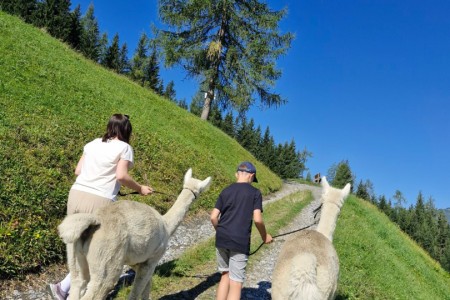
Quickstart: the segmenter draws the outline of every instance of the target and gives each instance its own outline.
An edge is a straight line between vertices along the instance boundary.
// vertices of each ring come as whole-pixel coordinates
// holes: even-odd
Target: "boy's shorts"
[[[248,255],[226,249],[220,248],[216,248],[216,253],[218,265],[218,272],[229,272],[229,278],[234,281],[243,283],[245,279],[246,271],[246,267],[248,259]]]

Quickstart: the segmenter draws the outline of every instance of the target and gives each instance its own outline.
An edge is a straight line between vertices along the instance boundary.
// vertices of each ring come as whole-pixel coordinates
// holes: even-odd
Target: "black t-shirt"
[[[250,243],[253,215],[253,210],[260,209],[262,213],[262,196],[259,190],[248,183],[233,183],[222,191],[218,198],[215,206],[220,212],[220,216],[216,233],[216,247],[223,248],[243,253],[248,254],[250,250]]]

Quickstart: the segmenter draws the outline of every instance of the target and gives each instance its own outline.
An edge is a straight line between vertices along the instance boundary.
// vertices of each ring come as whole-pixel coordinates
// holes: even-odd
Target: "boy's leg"
[[[243,288],[243,282],[233,281],[235,280],[230,279],[229,282],[229,287],[228,300],[239,300],[241,296],[242,286]]]
[[[231,251],[230,255],[229,278],[229,287],[228,300],[240,300],[241,292],[246,275],[246,267],[248,259],[248,255],[232,251]]]
[[[228,295],[230,288],[229,272],[223,272],[218,286],[216,296],[216,300],[226,300],[228,299]]]
[[[221,272],[221,278],[217,289],[216,296],[216,300],[225,300],[228,298],[229,288],[229,259],[230,251],[226,249],[218,248],[216,248],[216,254],[218,267],[218,271]]]

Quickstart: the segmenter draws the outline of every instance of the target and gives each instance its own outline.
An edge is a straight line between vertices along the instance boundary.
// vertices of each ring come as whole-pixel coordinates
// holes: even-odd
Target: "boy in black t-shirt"
[[[272,236],[267,233],[262,216],[262,196],[260,191],[251,185],[252,182],[257,182],[256,175],[256,169],[252,163],[248,162],[243,162],[238,166],[236,174],[237,181],[224,189],[218,197],[215,207],[211,213],[211,221],[216,231],[216,249],[218,266],[218,270],[222,273],[216,296],[216,300],[225,300],[240,299],[241,291],[245,277],[245,271],[249,254],[252,223],[253,220],[265,244],[272,242]]]

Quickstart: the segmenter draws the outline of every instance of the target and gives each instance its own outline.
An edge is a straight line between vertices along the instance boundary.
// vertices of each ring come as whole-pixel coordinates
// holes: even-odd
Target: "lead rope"
[[[317,224],[319,222],[317,221],[316,221],[311,224],[305,227],[292,231],[274,236],[272,238],[274,239],[283,236],[287,235],[304,230],[313,226]],[[314,220],[321,209],[322,208],[322,204],[320,204],[317,208],[313,210],[314,216]],[[254,254],[266,243],[262,242],[258,248],[249,254],[249,256]]]

